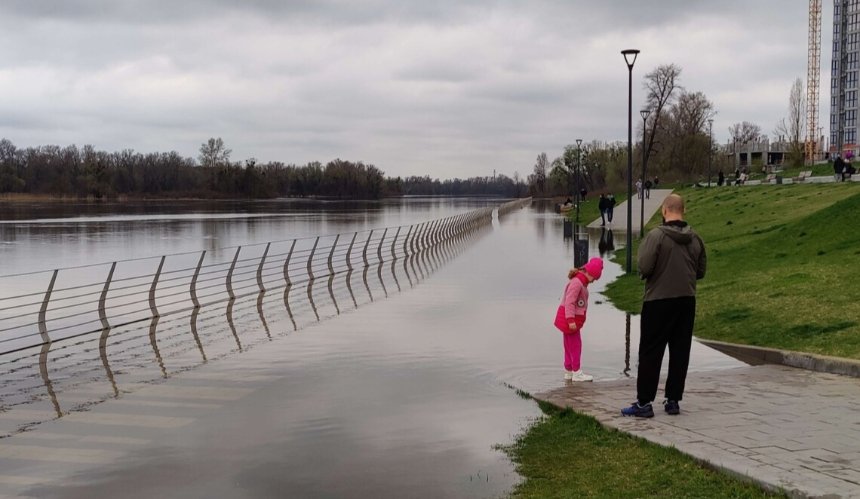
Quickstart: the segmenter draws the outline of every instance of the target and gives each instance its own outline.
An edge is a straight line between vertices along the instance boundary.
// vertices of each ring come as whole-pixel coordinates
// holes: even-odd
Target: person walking
[[[607,206],[607,219],[610,225],[612,224],[613,216],[614,212],[614,208],[617,202],[616,201],[613,194],[609,193],[607,197],[608,201]]]
[[[833,165],[834,171],[834,177],[837,182],[841,180],[842,176],[842,172],[844,168],[844,161],[841,156],[837,155]]]
[[[558,306],[554,324],[563,334],[565,380],[580,382],[593,381],[593,376],[584,373],[581,368],[581,353],[582,347],[581,332],[586,320],[589,293],[587,288],[590,283],[601,278],[603,267],[603,261],[596,257],[591,259],[581,268],[571,269],[568,273],[568,281],[561,302]]]
[[[641,179],[637,179],[636,183],[635,184],[637,192],[637,199],[641,199],[642,197],[642,191],[643,185]]]
[[[639,362],[637,380],[637,399],[631,406],[621,410],[623,416],[649,418],[654,416],[652,405],[658,390],[660,371],[665,350],[669,348],[669,364],[665,390],[664,410],[671,415],[680,414],[680,402],[683,396],[689,361],[696,307],[696,282],[705,276],[707,259],[703,241],[684,220],[684,202],[681,196],[672,193],[664,201],[661,208],[664,224],[651,230],[642,241],[638,254],[638,265],[640,276],[646,281],[640,324]]]
[[[644,189],[645,199],[650,199],[650,191],[652,187],[652,183],[651,180],[646,180],[644,184]]]
[[[608,207],[608,200],[605,194],[601,194],[599,198],[598,206],[600,213],[602,222],[600,226],[605,226]]]

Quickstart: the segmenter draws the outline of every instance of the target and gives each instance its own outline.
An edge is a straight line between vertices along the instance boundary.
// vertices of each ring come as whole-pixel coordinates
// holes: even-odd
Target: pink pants
[[[582,344],[580,332],[578,329],[575,333],[563,335],[564,351],[564,366],[567,371],[576,371],[580,370],[581,364],[581,358]]]
[[[581,364],[581,358],[582,344],[580,332],[581,328],[584,323],[584,316],[577,316],[574,320],[579,326],[575,332],[571,333],[569,329],[563,306],[558,306],[557,313],[554,324],[563,334],[564,354],[564,366],[567,371],[576,371],[580,370]]]

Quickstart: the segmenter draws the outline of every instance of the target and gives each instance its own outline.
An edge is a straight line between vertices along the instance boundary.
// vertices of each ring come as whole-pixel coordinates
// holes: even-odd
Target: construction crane
[[[817,145],[819,138],[815,135],[818,129],[820,74],[821,34],[821,28],[822,4],[821,0],[809,0],[808,56],[807,93],[807,120],[805,150],[805,159],[814,164]]]

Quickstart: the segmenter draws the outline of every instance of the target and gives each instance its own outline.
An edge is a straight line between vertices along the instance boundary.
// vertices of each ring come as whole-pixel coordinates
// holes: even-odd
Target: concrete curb
[[[699,342],[733,357],[753,365],[770,364],[777,364],[819,372],[836,374],[860,378],[860,361],[849,359],[799,352],[730,343],[711,340],[705,340],[697,338]]]

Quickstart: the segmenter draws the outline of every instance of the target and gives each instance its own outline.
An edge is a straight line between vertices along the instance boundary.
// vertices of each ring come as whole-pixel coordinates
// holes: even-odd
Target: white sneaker
[[[574,375],[574,371],[571,371],[565,370],[564,379],[567,380],[572,380]]]
[[[577,371],[570,372],[571,377],[569,379],[576,382],[588,382],[593,381],[593,376],[583,373],[581,369]]]

